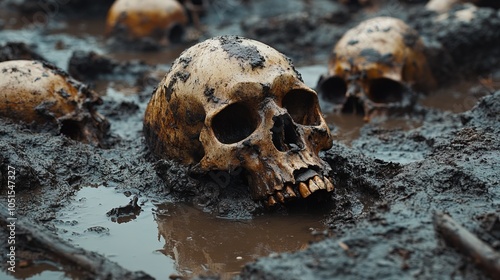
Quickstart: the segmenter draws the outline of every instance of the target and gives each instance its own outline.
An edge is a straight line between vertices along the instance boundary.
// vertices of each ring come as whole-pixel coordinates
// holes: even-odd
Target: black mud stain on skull
[[[184,57],[180,57],[179,59],[179,63],[182,64],[182,65],[184,69],[188,67],[190,62],[192,61],[192,57],[186,56]]]
[[[282,54],[282,55],[289,64],[290,68],[286,69],[289,70],[293,70],[297,77],[301,82],[303,82],[302,75],[295,69],[292,59],[287,56]]]
[[[204,91],[204,95],[207,97],[207,101],[211,101],[212,102],[217,103],[221,100],[215,96],[215,89],[213,88],[206,87]]]
[[[403,34],[403,37],[404,43],[407,47],[412,48],[413,48],[419,39],[419,35],[414,32],[410,32],[410,33]]]
[[[252,69],[259,68],[264,68],[265,59],[259,51],[256,46],[243,44],[243,38],[236,36],[220,36],[219,39],[222,49],[227,52],[230,57],[234,57],[238,59],[249,63]]]
[[[182,81],[182,82],[186,82],[189,77],[190,77],[190,73],[186,71],[179,71],[174,74],[174,79],[178,79]]]
[[[390,53],[382,54],[376,50],[372,48],[365,48],[367,49],[363,49],[360,53],[360,56],[364,57],[368,62],[380,63],[383,64],[390,66],[393,64],[393,55]]]
[[[165,96],[168,102],[171,100],[171,97],[174,91],[173,87],[174,87],[178,80],[183,81],[181,82],[186,82],[189,77],[190,77],[190,73],[186,71],[179,71],[174,74],[173,74],[171,79],[167,86],[165,85],[163,86],[165,94]]]
[[[61,89],[57,91],[58,94],[65,99],[67,99],[71,96],[65,89]]]
[[[351,46],[355,45],[359,43],[359,40],[351,40],[346,43],[350,46]]]

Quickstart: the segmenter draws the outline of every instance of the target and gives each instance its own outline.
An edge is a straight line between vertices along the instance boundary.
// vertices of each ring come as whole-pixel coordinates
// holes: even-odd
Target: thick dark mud
[[[56,131],[38,132],[7,118],[0,118],[0,196],[2,209],[7,206],[8,166],[15,168],[16,214],[20,224],[17,234],[17,273],[8,275],[8,264],[2,259],[2,277],[75,278],[140,279],[210,275],[214,278],[259,279],[449,279],[499,279],[456,248],[445,243],[446,239],[434,229],[434,213],[445,212],[495,250],[500,252],[500,60],[500,11],[486,7],[473,10],[471,19],[464,18],[463,6],[458,6],[445,17],[424,11],[424,1],[375,1],[366,7],[353,3],[346,6],[336,1],[291,1],[283,2],[222,0],[209,2],[208,10],[201,14],[201,28],[189,27],[187,44],[147,53],[111,48],[97,26],[104,26],[105,12],[112,1],[28,1],[8,0],[0,4],[0,60],[31,59],[46,61],[61,67],[75,78],[90,85],[104,100],[97,110],[107,118],[111,125],[105,149],[75,141]],[[406,116],[364,123],[361,115],[331,115],[329,104],[321,99],[321,106],[334,135],[334,146],[321,155],[331,166],[335,193],[321,205],[302,203],[285,208],[270,209],[252,200],[246,182],[240,175],[221,172],[200,175],[188,167],[152,157],[145,144],[142,132],[142,119],[147,102],[172,61],[192,42],[222,34],[237,34],[264,42],[291,57],[308,86],[314,87],[320,76],[326,72],[326,62],[331,49],[344,32],[364,19],[381,15],[399,17],[420,32],[428,49],[429,61],[441,88],[420,97],[415,112]],[[83,263],[62,253],[73,252],[101,263]],[[2,216],[0,240],[8,240],[6,214]],[[43,233],[45,242],[30,242],[38,232]],[[10,249],[2,245],[0,254],[7,255]]]

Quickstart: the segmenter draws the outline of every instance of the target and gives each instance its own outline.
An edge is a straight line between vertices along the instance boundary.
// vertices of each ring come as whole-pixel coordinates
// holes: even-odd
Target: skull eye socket
[[[391,103],[398,102],[402,101],[403,95],[406,89],[402,84],[396,81],[390,79],[384,78],[378,78],[380,79],[375,79],[371,81],[368,93],[367,95],[370,100],[376,103]]]
[[[329,101],[335,104],[341,104],[345,103],[346,99],[347,85],[343,78],[333,76],[321,82],[320,81],[319,90],[324,98]]]
[[[282,102],[283,107],[288,111],[294,122],[304,125],[320,125],[320,118],[319,114],[317,96],[313,93],[308,91],[297,89],[299,90],[292,90],[286,94]]]
[[[216,138],[222,143],[226,144],[230,144],[238,142],[250,136],[256,129],[259,123],[259,118],[257,112],[246,105],[241,103],[235,103],[226,107],[212,118],[212,128]]]
[[[184,36],[185,31],[183,26],[179,24],[174,24],[171,28],[168,34],[168,38],[171,43],[181,43]]]

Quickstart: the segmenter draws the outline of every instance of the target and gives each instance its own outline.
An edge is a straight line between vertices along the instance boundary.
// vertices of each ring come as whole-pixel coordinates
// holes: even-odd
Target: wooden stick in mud
[[[94,279],[125,279],[129,280],[136,279],[146,280],[154,278],[142,272],[132,272],[125,269],[101,255],[94,252],[90,252],[80,248],[75,247],[55,236],[40,226],[27,220],[17,219],[15,222],[15,230],[19,237],[23,236],[23,242],[22,247],[26,248],[41,249],[52,254],[57,258],[76,266],[84,271],[90,272],[94,277]],[[12,222],[9,218],[8,212],[4,205],[0,205],[0,223],[2,230],[6,230],[8,224]]]
[[[448,215],[441,213],[435,213],[433,219],[434,225],[436,230],[450,246],[454,247],[473,259],[479,266],[487,272],[492,279],[500,279],[500,254],[493,250],[493,249],[455,221]]]

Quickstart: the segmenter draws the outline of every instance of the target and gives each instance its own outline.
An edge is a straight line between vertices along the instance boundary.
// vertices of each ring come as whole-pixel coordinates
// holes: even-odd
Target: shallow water
[[[326,229],[321,220],[323,216],[311,213],[292,214],[284,216],[279,214],[259,216],[251,220],[231,220],[217,218],[186,204],[165,202],[153,202],[144,198],[138,199],[142,209],[139,215],[127,222],[117,223],[105,214],[113,208],[126,205],[131,199],[111,188],[101,187],[85,187],[78,191],[74,198],[74,202],[60,210],[55,224],[60,237],[80,247],[97,252],[131,271],[142,270],[159,279],[167,279],[171,274],[188,276],[211,273],[219,273],[227,277],[240,271],[244,264],[260,256],[266,256],[275,252],[295,251],[306,247],[309,242],[314,240],[313,233],[322,232]],[[45,272],[34,278],[42,279],[46,276]]]

